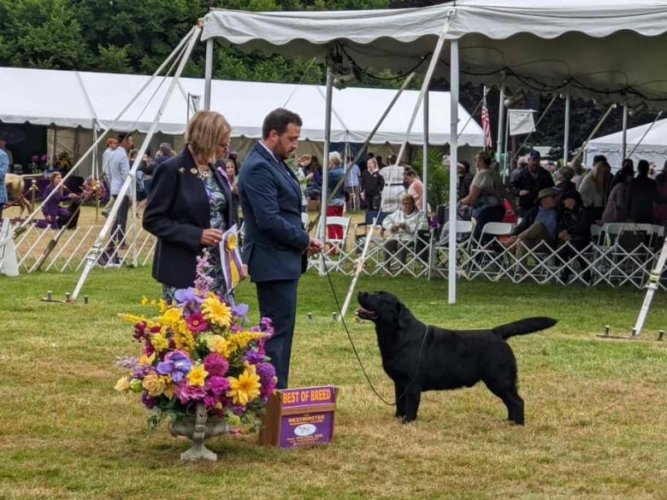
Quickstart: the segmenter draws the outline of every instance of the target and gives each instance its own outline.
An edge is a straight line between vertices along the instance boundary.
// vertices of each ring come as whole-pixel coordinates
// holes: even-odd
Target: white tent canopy
[[[542,92],[568,92],[574,97],[594,97],[598,100],[634,104],[647,99],[654,108],[667,108],[667,66],[659,63],[667,46],[667,3],[661,0],[562,0],[553,4],[531,0],[458,0],[453,2],[424,8],[362,11],[252,12],[213,10],[205,18],[203,39],[216,38],[249,51],[257,49],[292,56],[328,58],[332,63],[341,66],[388,68],[398,71],[408,71],[429,56],[448,18],[447,39],[459,39],[461,82],[495,84],[505,81],[510,88],[521,88]],[[441,75],[447,69],[441,65]]]
[[[460,82],[499,84],[502,90],[522,88],[544,93],[563,93],[570,97],[593,97],[600,101],[635,105],[648,101],[649,107],[667,108],[667,67],[658,64],[667,47],[667,4],[662,0],[562,0],[552,5],[532,0],[456,0],[450,3],[424,8],[366,11],[304,12],[267,12],[261,13],[215,10],[206,15],[202,39],[207,41],[207,77],[212,72],[213,39],[250,51],[258,49],[270,53],[325,59],[332,70],[342,74],[352,71],[358,74],[376,68],[387,68],[400,72],[409,72],[423,65],[435,55],[442,64],[435,66],[430,61],[425,80],[430,79],[432,72],[449,77],[453,99],[457,100]],[[449,252],[449,303],[455,302],[456,252]],[[457,139],[451,138],[451,161],[457,161]],[[450,198],[456,194],[456,176],[450,176]],[[456,114],[452,109],[452,136],[456,135]],[[442,52],[443,40],[449,40],[449,55]],[[457,246],[453,230],[449,235],[450,248]],[[449,223],[455,225],[456,213],[450,209]]]
[[[632,128],[627,130],[627,142],[626,155],[635,150],[630,157],[636,164],[638,160],[643,159],[655,163],[658,171],[662,170],[667,157],[667,119],[663,119],[654,123],[650,123]],[[593,159],[595,155],[605,155],[614,171],[620,169],[623,158],[622,145],[622,131],[591,140],[585,148],[585,165],[592,168]]]
[[[0,110],[0,120],[7,123],[24,123],[76,127],[106,129],[127,103],[148,80],[150,76],[15,68],[0,68],[0,86],[3,90],[3,104]],[[234,137],[260,138],[263,119],[269,111],[284,104],[303,117],[302,139],[321,142],[324,137],[325,88],[320,86],[215,80],[213,84],[211,109],[222,112],[232,124]],[[363,142],[397,91],[389,89],[348,88],[335,91],[333,101],[332,142]],[[148,131],[171,80],[157,78],[148,87],[116,126],[116,130]],[[158,132],[177,135],[184,132],[188,114],[188,94],[202,96],[204,91],[204,79],[180,78],[180,88],[171,97],[158,124]],[[418,95],[417,91],[404,91],[374,137],[372,143],[401,143],[405,137],[405,117],[412,111]],[[450,100],[448,92],[430,92],[431,103],[437,111],[429,114],[430,144],[443,145],[449,142]],[[459,142],[483,148],[483,130],[460,105]],[[411,144],[421,144],[423,140],[423,121],[420,117],[409,138]]]

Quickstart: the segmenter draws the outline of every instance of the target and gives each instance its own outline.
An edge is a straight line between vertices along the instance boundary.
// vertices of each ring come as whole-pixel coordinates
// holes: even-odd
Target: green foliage
[[[132,69],[129,58],[127,46],[120,47],[112,46],[107,47],[99,47],[99,61],[104,67],[109,69],[107,71],[115,73],[131,73]]]
[[[433,209],[439,205],[447,203],[449,198],[449,171],[442,167],[443,150],[435,147],[429,147],[428,152],[428,202]],[[415,158],[411,164],[419,173],[423,179],[423,149],[419,147]]]
[[[2,0],[0,7],[0,31],[3,35],[0,53],[0,64],[14,66],[27,66],[41,68],[70,69],[87,64],[88,56],[79,20],[74,16],[68,0]]]

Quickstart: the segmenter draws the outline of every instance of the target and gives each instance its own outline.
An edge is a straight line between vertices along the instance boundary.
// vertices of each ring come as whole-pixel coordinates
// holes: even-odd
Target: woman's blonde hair
[[[186,134],[186,141],[190,148],[194,156],[207,159],[211,163],[215,161],[216,157],[216,150],[221,139],[231,133],[231,127],[222,114],[212,111],[197,111],[188,124]]]

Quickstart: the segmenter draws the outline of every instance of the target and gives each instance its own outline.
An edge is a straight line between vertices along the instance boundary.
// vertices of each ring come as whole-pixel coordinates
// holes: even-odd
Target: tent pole
[[[519,153],[526,144],[532,135],[548,112],[555,101],[558,95],[554,95],[550,102],[538,119],[535,123],[535,127],[534,131],[529,133],[516,151],[512,156],[510,163],[511,163],[515,160]]]
[[[458,116],[459,94],[459,44],[457,39],[451,39],[450,44],[450,97],[451,101],[450,110],[450,147],[449,170],[449,224],[448,243],[449,247],[448,258],[448,304],[456,304],[456,258],[457,254],[456,227],[456,221],[457,213],[455,209],[457,186],[456,168],[458,161]]]
[[[569,149],[570,124],[571,110],[571,97],[569,91],[565,97],[565,109],[564,132],[563,155],[563,166],[567,165]]]
[[[83,155],[76,161],[74,165],[63,177],[58,187],[64,184],[65,181],[78,169],[80,165],[114,127],[126,111],[130,108],[143,92],[174,57],[191,37],[196,27],[193,27],[184,38],[180,41],[178,45],[162,63],[128,103],[117,115],[109,126],[105,130],[103,134],[98,137],[97,142],[93,143]],[[41,213],[41,207],[59,191],[55,189],[42,200],[40,205],[27,217],[15,231],[15,235],[23,232],[28,224],[33,220],[37,213]],[[54,145],[56,140],[57,134],[54,134]]]
[[[612,103],[596,125],[586,140],[582,145],[579,151],[575,156],[572,161],[574,163],[581,156],[583,152],[586,148],[589,142],[597,132],[602,125],[606,120],[612,110],[616,108],[617,104]]]
[[[333,73],[331,67],[327,64],[326,83],[325,115],[324,138],[324,145],[322,165],[323,169],[322,176],[322,185],[320,215],[319,238],[321,242],[325,242],[327,233],[326,226],[326,214],[327,210],[329,170],[328,161],[330,150],[331,116],[332,112],[332,103]],[[320,275],[325,275],[324,259],[320,259]]]
[[[96,148],[92,155],[92,176],[95,181],[99,178],[98,173],[98,152]],[[93,139],[94,143],[98,143],[98,129],[97,122],[94,118],[93,123]]]
[[[201,32],[202,27],[198,26],[190,34],[187,47],[182,56],[175,74],[167,90],[150,128],[138,152],[134,162],[117,196],[116,201],[112,207],[106,221],[96,239],[86,258],[86,264],[74,291],[71,296],[71,301],[76,301],[90,271],[97,261],[100,252],[105,239],[113,224],[123,199],[136,182],[136,173],[152,137],[157,129],[160,119],[188,61]],[[135,204],[131,204],[130,209],[134,211]]]
[[[621,160],[624,160],[626,158],[627,148],[627,136],[628,114],[628,106],[626,103],[623,107],[622,124],[622,151]]]
[[[213,67],[214,38],[210,38],[206,43],[205,68],[205,77],[204,100],[204,110],[210,110],[211,100],[211,91]]]
[[[636,143],[628,156],[631,157],[640,145],[658,120],[659,120],[663,113],[662,109],[656,116],[652,123],[651,124],[644,133],[638,142]]]
[[[428,88],[424,95],[423,110],[423,173],[423,192],[422,207],[417,207],[427,215],[428,205],[428,182],[429,160],[429,113],[430,102],[429,99],[429,92]]]
[[[500,86],[499,93],[499,100],[498,123],[497,154],[499,161],[501,156],[505,151],[503,147],[504,143],[505,110],[504,100],[505,98],[505,82],[503,81]],[[503,170],[507,172],[510,167],[507,163],[505,158]]]

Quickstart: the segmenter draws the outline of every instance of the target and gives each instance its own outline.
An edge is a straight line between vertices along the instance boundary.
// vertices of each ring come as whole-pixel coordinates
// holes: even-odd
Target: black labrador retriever
[[[505,340],[513,336],[527,334],[548,328],[558,321],[544,317],[529,318],[484,330],[450,330],[426,325],[415,318],[409,310],[392,294],[385,292],[368,293],[360,292],[357,297],[361,307],[357,312],[359,318],[374,321],[384,370],[395,383],[396,415],[406,423],[416,419],[422,391],[471,387],[481,380],[489,390],[503,401],[508,411],[508,420],[519,425],[524,425],[524,403],[517,390],[517,365],[513,352]]]

